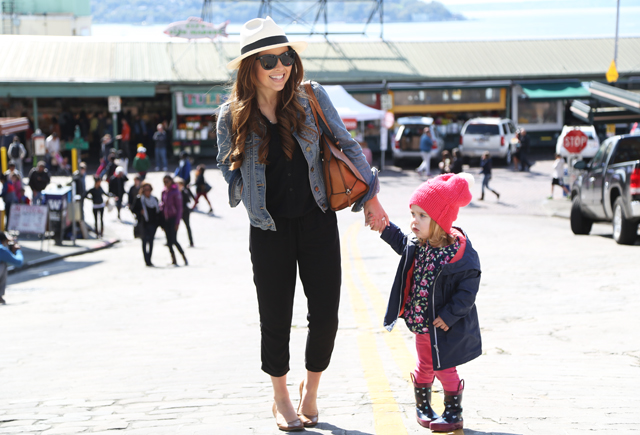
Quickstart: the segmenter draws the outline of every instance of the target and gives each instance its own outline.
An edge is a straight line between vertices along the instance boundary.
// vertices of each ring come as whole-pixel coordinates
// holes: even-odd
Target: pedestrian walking
[[[188,187],[191,183],[191,163],[189,159],[189,154],[185,151],[181,151],[179,157],[179,166],[175,171],[174,176],[183,179]]]
[[[49,172],[55,175],[57,172],[58,167],[62,160],[60,153],[60,141],[58,132],[54,131],[51,135],[46,138],[45,143],[46,154],[45,155],[45,161],[47,168]]]
[[[192,232],[190,225],[190,217],[191,209],[188,204],[193,200],[195,201],[195,197],[189,188],[185,185],[185,181],[180,177],[175,177],[174,180],[180,190],[182,197],[182,220],[186,226],[190,247],[194,247]]]
[[[37,205],[41,204],[42,200],[42,191],[46,189],[47,186],[50,182],[50,178],[49,171],[46,169],[44,161],[39,161],[36,168],[32,168],[29,174],[29,186],[32,191],[32,204]]]
[[[328,208],[317,129],[303,83],[304,69],[299,55],[308,45],[304,42],[289,42],[283,31],[271,18],[255,18],[244,24],[240,32],[241,54],[226,66],[238,70],[229,99],[220,109],[217,123],[218,165],[229,186],[230,206],[235,207],[243,200],[251,223],[249,242],[260,315],[262,370],[271,376],[274,398],[272,409],[278,428],[282,430],[300,430],[318,424],[317,393],[322,372],[329,366],[337,330],[341,277],[340,248],[336,214]],[[365,222],[377,231],[389,220],[376,196],[379,190],[378,172],[368,165],[359,145],[345,128],[327,93],[319,84],[312,82],[313,90],[330,128],[348,157],[369,185],[368,193],[354,204],[353,211],[365,210]],[[299,388],[301,398],[296,412],[287,390],[287,374],[289,370],[289,342],[296,278],[298,268],[307,299],[309,330],[306,348],[306,375]]]
[[[441,175],[424,183],[415,190],[409,201],[413,238],[406,235],[392,222],[381,233],[381,238],[402,256],[393,284],[384,321],[384,327],[391,331],[398,318],[403,318],[408,329],[415,334],[417,361],[415,371],[410,373],[416,402],[416,417],[419,424],[436,432],[447,432],[463,428],[462,406],[461,406],[464,383],[460,378],[456,367],[477,358],[482,353],[480,331],[475,301],[479,288],[481,272],[479,258],[468,237],[461,228],[452,226],[461,207],[468,205],[472,197],[470,188],[473,184],[473,176],[462,173]],[[431,407],[432,387],[436,376],[444,388],[444,412],[440,417]]]
[[[104,230],[104,222],[103,218],[104,214],[104,209],[106,204],[103,197],[108,197],[107,193],[101,188],[101,179],[96,177],[94,180],[94,187],[87,192],[86,198],[92,200],[93,206],[93,211],[95,226],[95,233],[98,238],[102,238]]]
[[[155,234],[158,228],[162,223],[162,216],[158,199],[151,195],[153,189],[151,185],[148,181],[142,181],[140,189],[140,193],[134,202],[132,210],[137,219],[137,226],[140,226],[140,238],[142,242],[142,250],[146,266],[154,267],[151,261]]]
[[[144,180],[151,164],[149,159],[146,153],[146,148],[139,146],[135,157],[133,163],[134,170],[137,171],[141,178],[141,180]]]
[[[520,170],[522,150],[522,144],[520,140],[520,130],[516,130],[516,135],[512,138],[510,142],[514,150],[512,155],[513,169],[515,172]]]
[[[171,174],[166,174],[163,179],[165,187],[162,193],[162,200],[160,204],[160,209],[164,216],[164,228],[167,239],[167,245],[169,249],[172,260],[172,265],[177,265],[176,257],[173,247],[175,246],[181,255],[186,266],[189,265],[183,249],[177,240],[177,233],[182,216],[183,205],[182,204],[182,196],[178,187],[174,182]]]
[[[453,160],[451,164],[450,169],[451,173],[458,174],[462,172],[463,172],[463,158],[458,148],[454,148],[452,151]]]
[[[10,159],[11,163],[15,164],[17,170],[22,176],[23,172],[23,161],[26,156],[27,152],[25,147],[20,141],[19,136],[14,136],[13,141],[9,147],[7,153]]]
[[[5,228],[8,228],[12,204],[16,203],[17,199],[16,194],[16,188],[19,188],[20,185],[16,186],[16,180],[17,176],[15,173],[11,173],[7,172],[7,173],[2,174],[1,183],[2,181],[2,191],[0,195],[3,200],[4,204],[5,216],[5,222],[4,224]]]
[[[105,134],[101,140],[101,153],[100,151],[101,162],[105,167],[108,162],[110,153],[112,149],[113,141],[111,134]]]
[[[440,162],[438,164],[439,169],[441,174],[450,173],[451,171],[451,166],[452,160],[451,153],[447,150],[443,150],[441,154],[442,157]]]
[[[24,259],[21,247],[10,238],[3,230],[0,234],[0,305],[6,305],[4,298],[8,273],[8,265],[12,265],[15,267],[22,267]]]
[[[554,186],[559,186],[563,191],[565,195],[569,195],[570,193],[569,189],[566,186],[563,181],[565,172],[565,163],[564,159],[560,154],[556,154],[555,159],[553,165],[552,177],[551,188],[551,195],[547,198],[553,200]]]
[[[111,177],[108,182],[110,195],[114,198],[117,211],[117,217],[120,221],[121,217],[120,212],[122,208],[123,204],[124,195],[126,192],[125,185],[128,179],[124,173],[124,168],[120,166],[117,166],[114,173]]]
[[[155,143],[155,161],[156,165],[155,170],[157,171],[161,169],[166,172],[168,168],[167,167],[167,155],[168,137],[166,132],[162,123],[158,123],[157,126],[157,131],[153,134],[153,139]]]
[[[498,192],[494,190],[489,187],[489,183],[492,177],[492,160],[489,152],[484,152],[481,158],[480,164],[482,169],[481,170],[481,174],[483,174],[482,188],[481,192],[481,196],[480,200],[484,200],[484,194],[485,188],[495,194],[499,201],[500,195]]]
[[[529,159],[530,139],[525,129],[521,128],[518,134],[520,145],[520,156],[519,154],[520,162],[520,171],[529,171],[532,165]]]
[[[431,136],[430,127],[425,127],[422,134],[420,138],[420,153],[422,158],[422,162],[420,166],[416,170],[416,171],[426,176],[430,176],[430,170],[431,152],[433,144],[433,140]]]
[[[212,214],[214,213],[211,203],[208,197],[208,194],[211,190],[211,186],[205,181],[204,174],[206,167],[204,164],[198,164],[196,171],[196,178],[195,182],[196,190],[196,196],[194,204],[191,210],[195,210],[199,200],[201,196],[206,200],[210,208],[209,213]]]
[[[132,212],[136,201],[140,192],[140,188],[142,183],[142,180],[139,174],[136,174],[133,179],[133,184],[128,191],[127,195],[128,197],[128,207]]]

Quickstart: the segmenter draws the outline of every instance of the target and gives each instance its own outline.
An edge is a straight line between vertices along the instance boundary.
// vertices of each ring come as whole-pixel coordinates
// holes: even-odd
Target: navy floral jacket
[[[431,340],[434,370],[442,370],[463,364],[480,356],[482,352],[480,330],[475,300],[479,287],[481,272],[479,258],[471,243],[461,229],[454,227],[454,235],[458,236],[461,244],[460,248],[452,261],[444,266],[435,280],[434,286],[429,296],[427,315]],[[380,236],[402,257],[394,280],[384,321],[384,327],[391,332],[408,296],[412,280],[417,239],[406,236],[395,224],[390,223]],[[432,327],[433,320],[439,316],[449,327],[448,331]]]

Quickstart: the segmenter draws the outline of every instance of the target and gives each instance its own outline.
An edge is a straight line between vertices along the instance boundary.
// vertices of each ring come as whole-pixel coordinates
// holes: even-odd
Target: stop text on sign
[[[563,146],[569,153],[574,154],[579,154],[587,145],[588,138],[582,131],[578,130],[574,130],[569,132],[568,132],[563,141]]]

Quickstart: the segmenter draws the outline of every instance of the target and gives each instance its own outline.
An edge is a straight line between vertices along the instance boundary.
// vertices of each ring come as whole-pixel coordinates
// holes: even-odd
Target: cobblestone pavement
[[[248,253],[248,221],[242,208],[230,209],[225,203],[226,188],[218,170],[207,171],[207,178],[213,186],[215,216],[195,212],[191,217],[197,248],[187,249],[189,267],[169,267],[169,254],[158,236],[154,253],[155,268],[145,268],[138,240],[132,240],[130,214],[123,212],[123,223],[106,214],[106,234],[123,240],[113,248],[18,272],[9,277],[6,306],[0,307],[1,348],[0,353],[0,434],[111,434],[118,430],[128,434],[279,434],[271,415],[270,379],[259,369],[259,322]],[[524,434],[637,433],[640,429],[640,298],[637,279],[640,246],[616,246],[609,225],[596,224],[591,236],[574,237],[566,219],[551,216],[567,208],[568,201],[558,198],[548,202],[551,161],[535,164],[533,173],[518,173],[496,168],[492,186],[501,193],[500,203],[492,197],[461,210],[459,222],[480,254],[484,274],[477,302],[483,334],[484,353],[480,358],[458,368],[467,385],[463,402],[466,434]],[[382,317],[399,257],[362,224],[362,214],[339,213],[344,266],[340,329],[331,366],[324,375],[319,398],[320,425],[305,432],[325,435],[412,434],[429,433],[414,421],[408,375],[415,361],[411,335],[400,322],[391,334],[382,329]],[[389,170],[382,178],[381,200],[393,221],[406,228],[408,220],[407,198],[421,180],[414,172]],[[292,398],[297,401],[296,386],[303,375],[306,316],[304,293],[297,292],[291,341],[292,365],[289,381]],[[161,173],[150,175],[159,195]],[[186,246],[186,234],[181,227],[178,239]],[[473,192],[479,196],[480,176]]]

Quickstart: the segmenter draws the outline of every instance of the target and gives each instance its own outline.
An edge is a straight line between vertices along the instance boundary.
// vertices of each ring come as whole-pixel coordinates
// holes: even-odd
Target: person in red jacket
[[[177,265],[176,257],[173,248],[174,245],[181,254],[186,267],[188,263],[184,252],[177,240],[177,232],[182,216],[182,210],[183,206],[182,199],[182,195],[179,188],[173,181],[173,176],[170,174],[166,174],[163,179],[165,187],[162,193],[160,208],[164,216],[164,228],[167,239],[167,243],[171,256],[173,265]]]

